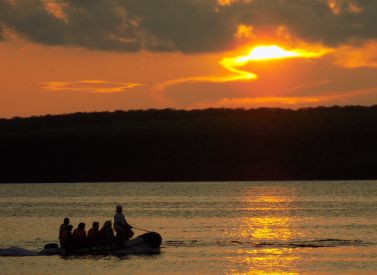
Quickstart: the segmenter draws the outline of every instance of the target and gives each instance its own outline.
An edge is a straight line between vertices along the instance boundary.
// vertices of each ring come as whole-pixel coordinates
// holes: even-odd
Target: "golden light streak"
[[[202,102],[189,106],[193,109],[199,109],[208,107],[209,105],[214,108],[250,108],[271,106],[282,105],[289,105],[297,107],[310,106],[318,106],[318,103],[326,104],[326,105],[330,104],[333,105],[343,101],[350,102],[351,99],[356,100],[360,97],[376,94],[377,92],[377,88],[366,88],[368,89],[354,90],[349,92],[331,91],[329,90],[327,94],[315,97],[272,97],[274,96],[266,97],[253,97],[231,98],[223,98],[215,102]]]
[[[290,222],[291,222],[289,217],[263,217],[259,218],[255,217],[256,218],[245,218],[244,222],[246,225],[245,232],[241,232],[241,234],[246,235],[248,234],[251,235],[251,238],[257,240],[279,240],[279,241],[292,239],[292,232],[290,228]],[[253,225],[253,229],[247,228],[248,224]]]
[[[204,108],[210,104],[212,106],[216,108],[224,108],[228,107],[233,108],[250,108],[254,107],[263,106],[287,105],[291,106],[300,105],[308,105],[321,102],[325,100],[325,98],[317,97],[295,97],[269,96],[267,97],[253,97],[231,98],[223,98],[215,102],[210,102],[212,103],[205,102],[193,105],[192,108]]]
[[[313,52],[301,49],[287,50],[279,46],[275,45],[262,45],[256,47],[252,49],[248,55],[234,58],[227,58],[228,61],[233,62],[233,64],[237,66],[240,65],[244,65],[249,62],[254,61],[263,61],[275,59],[294,58],[312,58],[319,57],[326,53],[326,50],[322,50],[315,52]]]
[[[220,65],[233,74],[229,76],[202,76],[181,78],[167,81],[157,86],[157,90],[163,90],[171,86],[184,83],[197,82],[204,82],[221,83],[237,81],[250,81],[258,78],[257,74],[241,69],[241,68],[251,62],[259,62],[279,59],[296,58],[317,58],[323,56],[330,51],[327,49],[322,49],[315,51],[310,51],[302,49],[285,50],[284,48],[276,45],[261,45],[256,47],[255,47],[246,55],[231,57],[226,57],[219,61]]]
[[[294,254],[292,248],[284,246],[297,236],[302,234],[293,226],[296,222],[296,218],[281,213],[289,213],[291,209],[289,202],[295,201],[295,194],[281,188],[274,190],[267,187],[259,190],[253,189],[246,191],[243,199],[244,205],[251,213],[242,217],[237,227],[225,233],[227,237],[233,240],[238,240],[242,244],[249,244],[239,246],[236,252],[228,257],[229,264],[228,271],[229,274],[299,274],[295,272],[297,263],[301,262],[301,256]],[[239,273],[239,269],[240,265],[244,268],[244,273]],[[263,215],[254,214],[260,211]]]
[[[223,83],[237,81],[237,80],[241,81],[247,79],[255,79],[256,75],[252,73],[246,72],[232,68],[226,68],[239,75],[229,76],[220,77],[218,76],[202,76],[192,77],[180,78],[166,81],[158,85],[157,86],[157,90],[165,90],[166,88],[180,84],[187,83],[203,82],[216,83]]]
[[[82,81],[70,82],[65,81],[45,82],[41,82],[41,88],[48,91],[84,92],[93,93],[119,93],[142,85],[143,84],[135,83],[111,82],[103,80],[80,80]]]

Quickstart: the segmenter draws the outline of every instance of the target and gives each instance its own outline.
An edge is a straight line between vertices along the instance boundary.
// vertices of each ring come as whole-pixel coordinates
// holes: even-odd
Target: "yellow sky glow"
[[[322,56],[328,52],[327,50],[320,50],[315,52],[302,49],[287,50],[277,45],[262,45],[254,48],[250,51],[248,55],[242,56],[233,57],[229,58],[227,57],[221,60],[220,63],[223,66],[228,70],[239,75],[233,80],[249,80],[256,79],[257,75],[253,73],[246,71],[237,68],[242,67],[250,62],[274,60],[278,59],[295,58],[316,58]]]
[[[219,64],[234,75],[222,76],[198,76],[182,78],[170,80],[158,85],[158,90],[163,90],[168,87],[179,84],[193,82],[206,82],[221,83],[239,81],[249,81],[258,79],[258,75],[252,72],[247,71],[241,68],[251,62],[256,62],[269,61],[278,59],[297,58],[317,58],[323,56],[330,51],[326,49],[322,49],[315,51],[311,51],[303,49],[299,49],[287,50],[277,45],[262,45],[252,48],[251,50],[247,55],[243,55],[232,57],[225,57],[219,61]]]

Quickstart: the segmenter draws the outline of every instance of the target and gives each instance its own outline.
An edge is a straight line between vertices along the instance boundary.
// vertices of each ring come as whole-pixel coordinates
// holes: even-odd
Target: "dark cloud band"
[[[2,37],[1,26],[9,28],[28,40],[47,45],[64,45],[84,47],[90,49],[129,52],[138,51],[143,49],[151,51],[180,51],[186,53],[220,51],[230,47],[234,39],[234,34],[239,24],[251,25],[257,29],[284,25],[295,35],[305,40],[319,42],[331,45],[377,38],[377,29],[374,22],[377,17],[377,0],[336,0],[339,10],[331,10],[327,0],[255,0],[251,1],[239,0],[227,5],[221,5],[215,0],[54,0],[0,0],[0,41]]]

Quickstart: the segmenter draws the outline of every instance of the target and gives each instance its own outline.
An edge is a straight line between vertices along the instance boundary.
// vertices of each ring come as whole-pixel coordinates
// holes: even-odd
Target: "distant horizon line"
[[[327,106],[323,105],[303,107],[298,108],[278,107],[252,107],[248,108],[240,107],[235,108],[233,107],[218,107],[198,108],[188,109],[180,108],[182,109],[170,108],[160,108],[120,109],[105,111],[76,111],[68,113],[49,113],[36,115],[24,116],[17,116],[4,117],[0,116],[0,121],[5,121],[21,119],[26,119],[41,118],[55,116],[65,116],[85,114],[100,114],[109,113],[113,114],[118,113],[148,112],[161,112],[165,111],[188,112],[213,111],[226,111],[247,111],[270,110],[292,111],[294,112],[306,110],[326,109],[343,108],[361,108],[365,109],[377,107],[377,102],[376,104],[368,105],[354,104],[340,105],[336,104]]]
[[[116,183],[114,184],[122,183],[129,184],[133,183],[137,184],[150,183],[156,184],[161,183],[175,183],[179,184],[184,183],[240,183],[251,182],[255,183],[258,182],[262,183],[264,182],[268,183],[279,182],[296,182],[294,183],[303,182],[361,182],[373,182],[377,181],[377,178],[368,178],[364,179],[362,178],[360,179],[296,179],[288,180],[290,179],[274,180],[179,180],[175,181],[169,180],[165,181],[161,180],[144,180],[136,181],[138,180],[129,181],[125,180],[93,181],[49,181],[44,182],[42,181],[35,181],[23,182],[17,181],[11,182],[6,182],[0,181],[0,185],[11,185],[34,184],[97,184],[109,184]]]

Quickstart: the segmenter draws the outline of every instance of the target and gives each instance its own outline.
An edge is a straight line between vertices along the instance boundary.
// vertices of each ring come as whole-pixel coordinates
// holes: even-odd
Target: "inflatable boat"
[[[155,232],[150,232],[141,235],[133,239],[126,241],[120,247],[118,244],[106,245],[101,245],[88,247],[84,247],[69,249],[61,248],[55,243],[50,243],[45,245],[43,250],[40,251],[39,255],[118,255],[141,254],[156,254],[160,253],[160,248],[162,240],[161,235]]]

